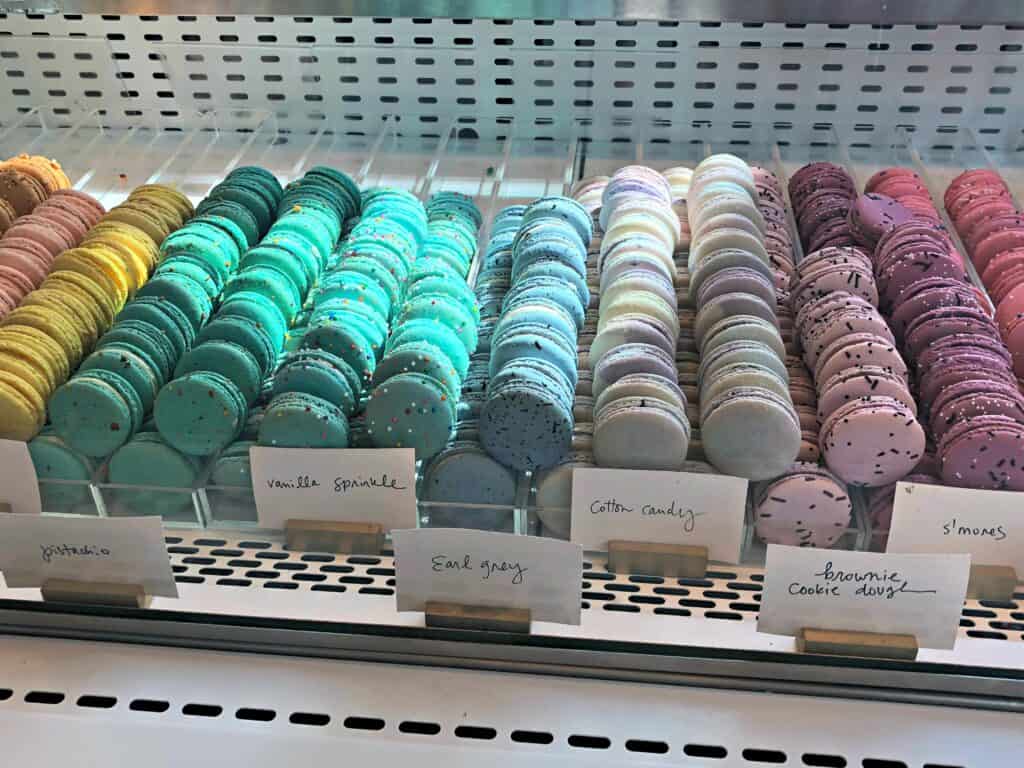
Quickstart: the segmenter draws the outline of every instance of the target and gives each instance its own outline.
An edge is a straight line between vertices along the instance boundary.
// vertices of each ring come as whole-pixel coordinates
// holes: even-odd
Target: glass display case
[[[859,192],[879,170],[900,166],[917,173],[965,265],[969,283],[995,307],[943,200],[950,183],[968,169],[992,170],[1003,179],[1015,206],[1024,194],[1024,109],[1016,97],[1024,45],[1024,15],[1010,3],[855,4],[850,9],[787,1],[752,10],[744,3],[530,3],[397,3],[382,17],[376,3],[204,4],[196,8],[166,0],[143,8],[130,3],[69,3],[38,13],[6,2],[0,20],[4,97],[0,112],[0,158],[35,154],[58,159],[73,186],[111,209],[142,184],[169,184],[197,204],[234,169],[260,165],[286,186],[319,165],[343,171],[361,188],[397,187],[425,203],[440,192],[470,199],[483,218],[467,280],[474,286],[499,212],[547,196],[570,196],[576,181],[640,164],[660,172],[726,152],[773,173],[783,187],[808,163],[829,162],[848,172]],[[95,460],[81,479],[37,478],[44,514],[109,517],[160,514],[179,598],[153,598],[144,610],[44,602],[37,590],[0,588],[1,652],[34,662],[0,676],[0,719],[81,739],[87,750],[99,749],[99,735],[133,734],[137,712],[175,715],[153,744],[199,721],[213,729],[184,748],[197,759],[217,753],[203,739],[260,723],[286,741],[299,726],[320,726],[354,755],[398,765],[412,759],[519,760],[648,764],[672,758],[686,765],[952,766],[1011,765],[1020,752],[1018,713],[1024,703],[1024,586],[1006,602],[966,599],[953,650],[920,649],[916,662],[803,654],[793,638],[757,632],[766,547],[757,534],[756,483],[745,508],[741,561],[711,564],[702,579],[611,572],[603,552],[584,552],[580,626],[538,622],[523,636],[427,627],[422,614],[396,610],[393,556],[290,551],[281,532],[260,528],[251,481],[218,474],[216,452],[197,461],[191,487],[111,482],[108,458]],[[434,496],[423,486],[431,465],[418,462],[418,524],[567,538],[568,486],[541,494],[537,472],[508,469],[505,497]],[[875,493],[852,486],[850,519],[831,546],[845,550],[884,552],[889,522]],[[112,719],[56,725],[48,715],[66,706],[80,713],[109,707]],[[280,743],[269,741],[252,762],[288,759]],[[141,755],[145,740],[125,735],[125,755]],[[786,227],[798,236],[798,219],[786,193]],[[872,723],[883,717],[902,726],[882,735]],[[58,760],[59,744],[49,744],[40,759]],[[88,672],[111,668],[102,687]],[[314,759],[328,747],[302,742]],[[481,695],[492,688],[509,707]]]

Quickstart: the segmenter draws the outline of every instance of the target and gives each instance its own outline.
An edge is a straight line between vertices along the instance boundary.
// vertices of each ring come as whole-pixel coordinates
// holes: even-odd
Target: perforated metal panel
[[[1,18],[0,61],[4,68],[4,108],[103,109],[106,121],[132,121],[151,109],[167,121],[195,122],[197,112],[233,108],[271,111],[282,128],[375,134],[385,116],[400,121],[403,133],[437,135],[456,116],[467,134],[492,139],[506,134],[512,118],[521,137],[689,141],[694,127],[713,125],[719,140],[760,141],[766,125],[783,141],[803,142],[816,124],[832,124],[843,134],[871,141],[899,123],[928,136],[969,125],[995,142],[1017,144],[1024,121],[1024,106],[1015,91],[1024,47],[1024,25],[945,26],[551,20],[349,18],[322,16],[125,16],[12,14]]]

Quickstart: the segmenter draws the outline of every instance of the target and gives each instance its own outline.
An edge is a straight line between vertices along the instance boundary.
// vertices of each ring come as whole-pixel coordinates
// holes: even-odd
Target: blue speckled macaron
[[[300,392],[319,397],[339,407],[349,417],[355,410],[357,399],[364,386],[357,373],[343,359],[324,350],[300,350],[289,355],[281,364],[273,378],[273,396],[291,392]]]
[[[233,382],[242,393],[248,406],[255,402],[260,393],[263,373],[257,359],[245,347],[229,341],[221,340],[209,340],[196,345],[179,361],[175,371],[175,377],[180,377],[193,372],[208,371],[218,373]]]
[[[479,429],[483,448],[502,464],[522,471],[533,470],[554,465],[568,452],[571,442],[573,423],[572,411],[543,383],[523,377],[518,377],[497,386],[493,384],[489,389],[487,399],[481,411]]]
[[[583,206],[573,199],[560,196],[541,197],[528,206],[523,214],[522,224],[526,225],[537,220],[550,217],[559,219],[569,223],[579,235],[583,243],[589,243],[592,236],[592,218]]]

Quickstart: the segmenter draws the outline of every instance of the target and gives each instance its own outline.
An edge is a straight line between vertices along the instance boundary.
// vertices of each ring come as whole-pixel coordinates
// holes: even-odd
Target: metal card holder
[[[138,608],[146,608],[150,600],[142,585],[134,584],[123,584],[108,582],[87,582],[65,579],[49,579],[41,587],[42,598],[47,602],[56,602]]]
[[[487,607],[448,602],[428,601],[425,606],[426,623],[427,627],[529,634],[531,626],[531,613],[529,609]]]
[[[703,546],[678,545],[620,540],[609,540],[608,545],[608,569],[615,573],[624,573],[675,578],[702,578],[706,574],[708,559],[708,548]]]
[[[797,650],[802,653],[843,656],[853,656],[901,660],[915,660],[918,652],[918,644],[916,638],[912,635],[804,628],[797,637]]]
[[[375,523],[291,519],[286,522],[285,532],[286,544],[288,550],[324,552],[378,556],[383,548],[384,540],[384,530],[382,525]]]
[[[1012,566],[1006,566],[977,564],[971,566],[966,598],[986,601],[999,602],[1008,602],[1012,601],[1018,582],[1017,572]]]

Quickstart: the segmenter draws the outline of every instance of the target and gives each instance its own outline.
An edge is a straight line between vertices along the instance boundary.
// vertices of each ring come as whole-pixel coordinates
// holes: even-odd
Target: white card
[[[28,450],[27,443],[21,441],[0,439],[0,502],[9,505],[11,512],[22,514],[41,514],[41,501],[36,472]]]
[[[887,547],[887,552],[904,553],[969,553],[973,564],[1011,566],[1024,578],[1024,499],[1018,491],[987,491],[900,482],[897,486]]]
[[[762,632],[795,636],[804,628],[826,629],[914,635],[920,647],[951,649],[954,644],[969,577],[970,559],[968,555],[899,555],[768,545],[764,587],[757,629]]]
[[[582,545],[587,550],[607,550],[609,540],[624,540],[709,547],[709,560],[736,564],[741,557],[747,488],[747,480],[729,476],[679,472],[605,469],[577,469],[573,472],[571,540]]]
[[[282,529],[290,519],[380,523],[386,529],[415,527],[417,523],[415,487],[415,449],[308,449],[253,447],[250,451],[252,479],[259,524],[261,528]]]
[[[581,610],[582,548],[575,544],[553,539],[459,529],[434,528],[394,531],[392,537],[395,556],[397,607],[399,611],[423,611],[427,601],[452,602],[485,607],[530,609],[533,620],[579,625]]]
[[[103,582],[142,586],[148,596],[177,597],[178,593],[164,539],[162,521],[158,516],[109,518],[11,515],[0,515],[0,568],[8,587],[40,587],[49,579],[64,579],[85,582]]]

